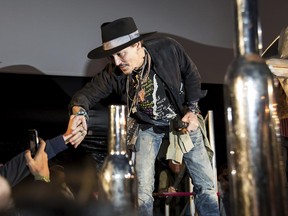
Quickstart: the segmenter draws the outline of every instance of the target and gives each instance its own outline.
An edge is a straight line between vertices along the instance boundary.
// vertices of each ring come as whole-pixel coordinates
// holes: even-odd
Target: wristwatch
[[[77,116],[83,115],[85,118],[87,122],[89,120],[89,116],[85,109],[84,108],[80,108],[80,109],[77,113],[73,114]]]

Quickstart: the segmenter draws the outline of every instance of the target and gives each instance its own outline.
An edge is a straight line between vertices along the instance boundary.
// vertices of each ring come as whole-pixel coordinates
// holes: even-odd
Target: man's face
[[[138,42],[110,56],[110,58],[115,64],[117,66],[121,69],[123,73],[127,75],[133,73],[131,72],[135,69],[138,69],[143,64],[144,58],[143,53],[143,49],[140,42]]]

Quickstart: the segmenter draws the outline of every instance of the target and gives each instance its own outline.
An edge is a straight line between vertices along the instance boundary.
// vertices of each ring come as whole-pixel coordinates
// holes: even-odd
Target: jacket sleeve
[[[184,85],[185,97],[185,101],[186,103],[198,101],[201,98],[206,96],[207,91],[201,89],[201,77],[197,67],[195,63],[194,62],[185,51],[183,47],[176,41],[175,40],[175,45],[178,55],[178,61],[181,73],[182,80]]]
[[[96,74],[91,80],[91,81],[85,84],[84,87],[79,90],[73,95],[71,100],[69,104],[69,110],[75,105],[83,107],[87,112],[89,110],[96,105],[96,103],[103,99],[107,97],[112,93],[114,84],[114,77],[113,72],[116,68],[109,64],[104,68],[104,70]]]
[[[10,184],[11,187],[13,187],[21,181],[30,174],[29,168],[27,167],[26,162],[25,156],[25,152],[21,152],[21,153],[17,155],[4,164],[4,166],[0,167],[0,175],[7,179]]]
[[[11,186],[12,187],[13,187],[23,180],[26,177],[30,174],[30,171],[27,165],[26,166],[25,152],[22,152],[17,155],[4,164],[0,169],[0,175],[7,179]],[[59,136],[46,140],[46,146],[45,150],[48,156],[48,160],[54,157],[59,153],[67,149],[68,148],[64,140],[62,135],[59,135]]]
[[[59,153],[67,149],[68,148],[67,145],[66,145],[62,135],[60,135],[50,139],[46,140],[46,146],[45,150],[48,156],[48,160],[54,157]]]

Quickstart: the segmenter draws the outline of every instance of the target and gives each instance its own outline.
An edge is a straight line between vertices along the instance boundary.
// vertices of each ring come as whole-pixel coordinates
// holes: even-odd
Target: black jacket
[[[201,90],[201,77],[195,64],[186,53],[183,47],[176,41],[174,39],[165,37],[166,38],[158,38],[145,41],[143,45],[147,50],[151,57],[151,69],[158,75],[165,85],[173,99],[172,98],[174,104],[179,111],[179,112],[183,110],[183,106],[188,102],[198,101],[201,98],[205,96],[206,92]],[[96,102],[109,96],[110,94],[115,93],[120,97],[123,104],[126,104],[126,82],[127,76],[117,67],[111,63],[110,63],[101,71],[95,75],[89,83],[88,83],[81,89],[74,94],[69,105],[70,108],[76,105],[81,106],[87,110],[88,110],[95,106]]]

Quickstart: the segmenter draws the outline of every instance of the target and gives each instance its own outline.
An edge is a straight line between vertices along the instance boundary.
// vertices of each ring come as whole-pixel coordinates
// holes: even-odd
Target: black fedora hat
[[[109,56],[147,37],[157,32],[153,32],[142,34],[140,34],[134,21],[132,17],[124,17],[126,18],[121,18],[111,22],[106,22],[101,25],[102,39],[102,46],[99,47],[92,50],[88,53],[87,57],[91,59],[97,59]]]

